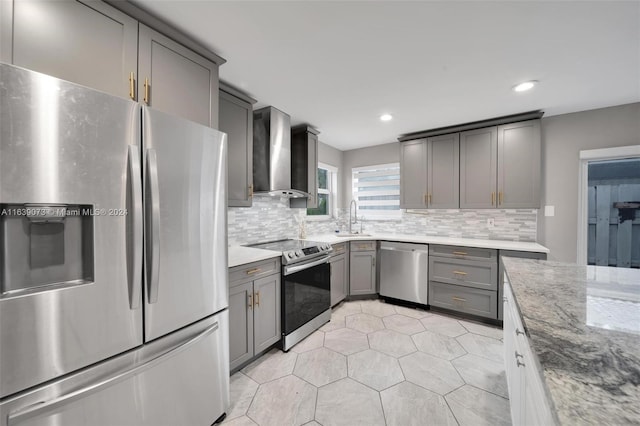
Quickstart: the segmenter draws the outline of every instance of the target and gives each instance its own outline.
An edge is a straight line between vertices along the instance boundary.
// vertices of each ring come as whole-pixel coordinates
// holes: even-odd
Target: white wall
[[[630,104],[569,114],[547,117],[542,120],[542,204],[555,206],[555,217],[544,217],[544,209],[539,210],[538,223],[538,242],[551,249],[550,259],[568,262],[577,262],[577,236],[579,151],[583,150],[640,144],[640,103]]]

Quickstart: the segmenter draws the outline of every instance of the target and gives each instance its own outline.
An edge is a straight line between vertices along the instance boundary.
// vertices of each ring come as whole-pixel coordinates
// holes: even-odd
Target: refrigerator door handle
[[[7,426],[12,426],[17,425],[29,419],[88,396],[136,375],[157,365],[162,363],[192,346],[214,332],[220,327],[218,321],[197,335],[180,345],[149,361],[134,368],[72,392],[49,401],[40,401],[8,415],[7,422]]]
[[[134,310],[139,308],[142,290],[141,284],[142,272],[143,244],[142,237],[143,233],[142,212],[142,190],[139,151],[139,147],[134,145],[129,145],[128,150],[128,169],[131,194],[132,218],[132,228],[131,232],[133,243],[132,251],[128,257],[129,266],[128,270],[129,274],[128,280],[130,303],[130,309]]]
[[[159,271],[160,243],[160,227],[159,218],[160,214],[159,193],[158,174],[157,157],[155,149],[147,149],[147,169],[146,167],[148,190],[145,221],[148,225],[147,230],[147,240],[146,253],[147,257],[146,270],[147,275],[146,278],[148,301],[149,304],[156,303],[158,299]]]

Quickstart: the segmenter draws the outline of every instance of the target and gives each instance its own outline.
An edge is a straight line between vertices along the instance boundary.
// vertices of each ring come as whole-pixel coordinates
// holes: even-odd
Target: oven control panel
[[[294,250],[290,250],[283,253],[283,263],[288,264],[299,262],[307,259],[311,259],[319,256],[323,254],[326,254],[332,251],[331,245],[327,243],[317,243],[317,245],[313,245]]]

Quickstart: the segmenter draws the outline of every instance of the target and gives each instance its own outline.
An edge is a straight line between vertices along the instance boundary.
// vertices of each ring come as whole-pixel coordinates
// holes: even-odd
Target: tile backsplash
[[[370,220],[365,217],[362,231],[370,233],[381,233],[438,236],[535,242],[537,231],[537,209],[500,210],[496,209],[464,210],[453,209],[451,210],[427,210],[412,212],[403,211],[401,219],[391,220]],[[299,221],[306,216],[306,209],[289,209],[289,199],[274,197],[254,197],[252,208],[228,208],[228,237],[230,245],[238,245],[298,237]],[[307,235],[332,233],[348,220],[349,209],[338,209],[337,218],[321,221],[305,220]],[[491,228],[487,223],[490,218],[495,222]],[[354,229],[360,229],[359,223]]]

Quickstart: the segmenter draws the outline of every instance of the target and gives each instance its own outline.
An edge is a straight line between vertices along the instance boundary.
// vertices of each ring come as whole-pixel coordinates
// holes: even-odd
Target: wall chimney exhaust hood
[[[291,163],[291,134],[290,115],[270,106],[254,111],[253,136],[253,173],[254,195],[267,195],[291,198],[305,198],[310,196],[308,192],[292,189],[291,183],[292,169],[300,166]]]

